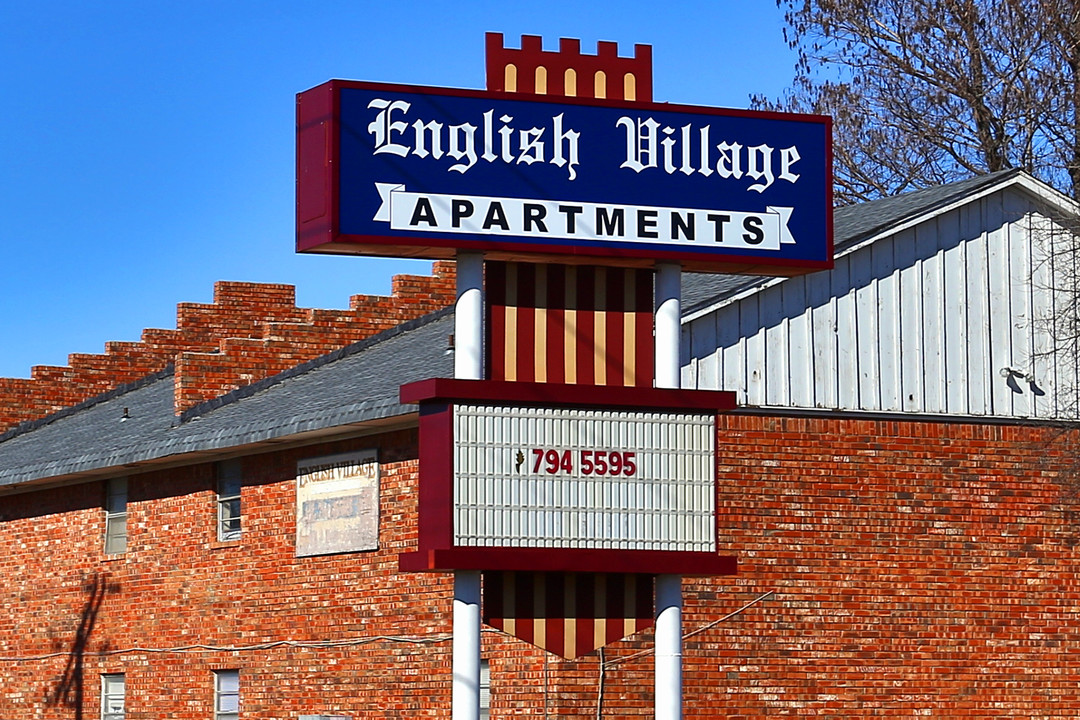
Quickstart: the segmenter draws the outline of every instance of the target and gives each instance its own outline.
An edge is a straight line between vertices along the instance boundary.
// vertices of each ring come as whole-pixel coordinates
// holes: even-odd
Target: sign
[[[483,250],[493,259],[551,259],[645,266],[659,260],[681,262],[687,270],[717,270],[787,274],[832,267],[830,122],[828,118],[673,105],[519,95],[341,81],[335,80],[298,95],[298,251],[451,258],[457,249]]]
[[[454,545],[461,546],[533,547],[715,552],[715,414],[676,412],[458,404],[454,410]]]
[[[297,463],[297,496],[296,557],[376,550],[378,545],[379,469],[376,450],[361,451],[306,459]]]
[[[408,571],[484,570],[491,571],[713,574],[733,574],[735,558],[719,554],[716,543],[715,476],[716,414],[735,407],[733,392],[434,378],[401,386],[401,402],[420,404],[418,528],[417,551],[399,555],[399,567]]]

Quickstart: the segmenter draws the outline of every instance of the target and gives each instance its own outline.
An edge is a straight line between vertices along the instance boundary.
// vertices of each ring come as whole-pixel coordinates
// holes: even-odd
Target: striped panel
[[[506,262],[486,262],[487,326],[486,350],[487,377],[492,380],[648,387],[653,385],[652,278],[651,270]]]
[[[483,622],[554,654],[573,659],[647,628],[653,624],[653,576],[636,574],[547,573],[487,571],[483,573]]]

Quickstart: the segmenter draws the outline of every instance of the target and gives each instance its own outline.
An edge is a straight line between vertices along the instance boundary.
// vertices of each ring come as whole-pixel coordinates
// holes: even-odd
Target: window
[[[216,467],[217,475],[217,530],[218,540],[224,541],[238,539],[241,534],[241,496],[242,474],[241,463],[239,459],[235,459],[217,463]]]
[[[239,720],[239,670],[222,670],[215,672],[215,720]]]
[[[102,678],[101,703],[101,720],[123,720],[125,716],[125,674],[104,674]]]
[[[479,689],[480,709],[480,720],[487,720],[490,716],[490,669],[488,660],[481,660]]]
[[[127,500],[128,490],[126,478],[114,478],[107,481],[106,490],[105,513],[105,554],[118,554],[125,553],[127,548]]]

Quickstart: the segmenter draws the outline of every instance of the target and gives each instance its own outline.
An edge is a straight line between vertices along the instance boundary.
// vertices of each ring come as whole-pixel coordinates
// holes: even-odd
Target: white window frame
[[[239,670],[216,670],[214,674],[214,720],[239,720]],[[229,688],[226,683],[231,684]]]
[[[490,702],[491,698],[490,687],[490,665],[488,660],[482,658],[481,662],[479,684],[479,689],[480,711],[479,716],[480,720],[487,720],[490,716]]]
[[[110,478],[106,483],[106,495],[104,507],[105,513],[104,553],[110,555],[124,554],[127,550],[128,533],[127,529],[128,481],[126,477]]]
[[[126,716],[126,679],[123,673],[101,674],[101,720],[123,720]]]
[[[216,479],[216,531],[218,541],[231,541],[241,539],[243,520],[241,499],[242,479],[242,468],[240,458],[215,463]]]

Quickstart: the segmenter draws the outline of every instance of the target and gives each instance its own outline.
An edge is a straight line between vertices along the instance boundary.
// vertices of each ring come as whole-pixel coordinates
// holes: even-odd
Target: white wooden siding
[[[1048,289],[1063,259],[1047,255],[1048,218],[1039,215],[1025,193],[1008,188],[968,203],[837,258],[834,270],[781,281],[684,324],[684,387],[735,390],[743,405],[1024,418],[1073,417],[1076,413],[1077,368],[1074,360],[1050,352],[1051,340],[1044,326],[1063,306],[1063,296]]]

